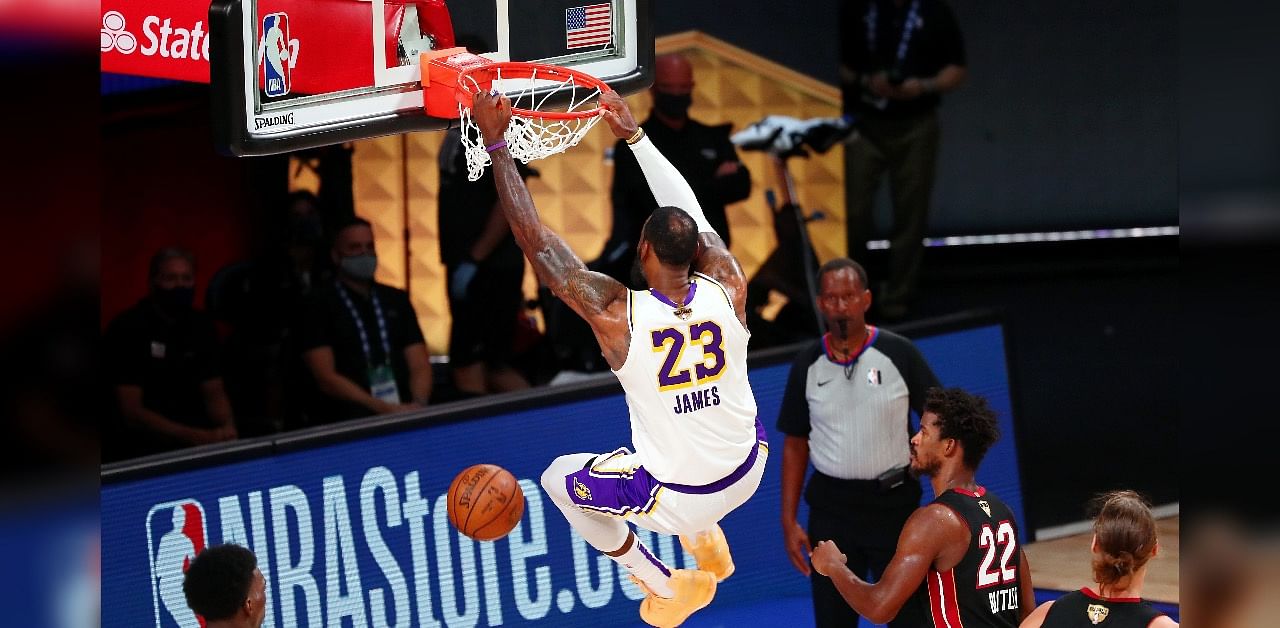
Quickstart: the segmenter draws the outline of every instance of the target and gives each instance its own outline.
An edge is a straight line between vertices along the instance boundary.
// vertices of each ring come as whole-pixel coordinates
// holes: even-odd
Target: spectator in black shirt
[[[934,179],[940,132],[936,111],[942,94],[960,87],[968,77],[962,35],[952,11],[943,0],[847,0],[841,4],[841,76],[844,111],[854,117],[861,137],[846,147],[846,226],[849,257],[866,260],[866,242],[871,238],[875,195],[883,175],[888,171],[893,211],[887,282],[880,293],[879,308],[882,318],[891,319],[904,317],[917,284],[923,255],[923,240]]]
[[[194,255],[182,249],[166,248],[156,253],[150,261],[150,295],[112,321],[105,333],[109,370],[121,428],[106,436],[104,460],[115,460],[237,438],[237,432],[219,369],[217,332],[205,314],[194,309]]]
[[[406,410],[427,405],[431,391],[432,375],[426,344],[407,293],[373,281],[377,263],[371,224],[363,219],[353,218],[336,230],[330,254],[337,270],[336,280],[315,287],[302,321],[300,342],[304,361],[320,394],[310,413],[310,423],[323,423]]]
[[[512,366],[517,319],[524,301],[522,285],[525,267],[525,260],[501,211],[497,209],[498,198],[492,169],[486,169],[480,179],[469,182],[465,157],[458,131],[452,128],[446,135],[439,156],[439,237],[441,261],[445,265],[450,309],[452,317],[449,353],[453,381],[458,391],[469,396],[529,388],[529,382]],[[517,166],[523,177],[536,176],[536,171],[518,162]]]
[[[296,191],[288,195],[287,202],[265,220],[265,238],[259,253],[251,259],[232,262],[218,271],[211,279],[205,302],[208,314],[230,329],[223,351],[227,390],[237,416],[242,437],[279,432],[297,425],[302,410],[293,402],[307,379],[302,372],[294,325],[314,286],[331,282],[319,200],[310,191]]]
[[[681,172],[692,187],[708,221],[729,245],[731,231],[727,223],[725,205],[746,199],[751,189],[750,173],[738,157],[729,139],[730,124],[710,126],[689,117],[694,81],[692,67],[685,57],[672,54],[658,57],[655,63],[655,76],[651,92],[654,104],[651,116],[641,126],[657,148]],[[631,268],[643,223],[657,205],[637,161],[623,141],[618,141],[613,153],[615,162],[611,197],[613,205],[613,226],[601,256],[591,267],[626,283],[632,281]]]

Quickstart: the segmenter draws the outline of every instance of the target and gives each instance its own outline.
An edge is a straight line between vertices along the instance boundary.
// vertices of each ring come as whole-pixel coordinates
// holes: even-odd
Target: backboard
[[[650,0],[215,0],[210,7],[210,74],[217,148],[224,153],[241,156],[274,154],[396,133],[446,129],[458,120],[429,116],[424,112],[420,53],[465,45],[480,46],[484,57],[494,61],[534,61],[568,67],[593,75],[624,95],[646,88],[652,81],[654,46]]]

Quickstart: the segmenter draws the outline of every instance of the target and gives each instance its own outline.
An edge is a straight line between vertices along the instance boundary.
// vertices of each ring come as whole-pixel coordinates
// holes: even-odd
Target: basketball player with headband
[[[719,520],[750,498],[760,483],[768,452],[764,429],[756,416],[756,403],[747,377],[746,278],[740,265],[706,219],[689,184],[643,133],[622,98],[610,90],[600,97],[603,118],[617,137],[625,140],[636,157],[659,205],[645,222],[637,249],[637,267],[649,289],[632,290],[607,275],[591,272],[560,236],[543,224],[502,138],[512,115],[506,96],[478,93],[472,110],[493,163],[502,209],[519,244],[542,282],[590,325],[606,359],[623,387],[629,410],[634,452],[624,447],[607,453],[579,453],[560,456],[542,473],[541,484],[571,525],[587,542],[627,568],[646,594],[639,611],[643,620],[654,626],[676,626],[713,599],[716,585],[735,570]],[[696,557],[698,569],[671,569],[641,544],[627,522],[659,533],[679,535],[683,546]]]

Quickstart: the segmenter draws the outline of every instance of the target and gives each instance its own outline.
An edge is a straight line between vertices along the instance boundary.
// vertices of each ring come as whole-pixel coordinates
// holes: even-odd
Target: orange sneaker
[[[646,598],[640,603],[640,617],[647,623],[658,628],[675,628],[685,621],[693,613],[708,605],[714,597],[717,584],[714,575],[706,571],[677,569],[672,571],[669,584],[675,595],[673,598],[664,598],[657,595],[635,576],[631,576],[631,580],[646,594]]]
[[[721,582],[734,573],[735,567],[727,543],[726,537],[718,524],[715,524],[709,533],[699,535],[694,539],[681,535],[680,540],[682,547],[695,557],[699,570],[710,572],[715,575],[717,582]]]

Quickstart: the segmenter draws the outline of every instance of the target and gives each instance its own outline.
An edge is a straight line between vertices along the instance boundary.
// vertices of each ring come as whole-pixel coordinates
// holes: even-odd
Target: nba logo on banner
[[[277,97],[287,95],[291,87],[289,20],[286,13],[280,12],[265,16],[262,25],[262,43],[265,53],[262,58],[263,88],[266,95],[270,97]]]
[[[196,555],[206,547],[208,541],[205,513],[200,503],[190,499],[155,504],[149,511],[146,519],[147,547],[150,570],[150,585],[157,628],[203,628],[206,624],[187,605],[182,586],[186,570]]]

